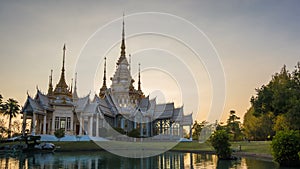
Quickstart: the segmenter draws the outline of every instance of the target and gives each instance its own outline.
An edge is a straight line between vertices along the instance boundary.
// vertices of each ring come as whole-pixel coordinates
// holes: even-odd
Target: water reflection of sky
[[[101,168],[121,168],[119,169],[136,168],[150,169],[157,168],[186,168],[184,169],[193,168],[197,169],[200,168],[218,168],[222,169],[241,168],[253,168],[257,169],[272,168],[280,168],[277,164],[271,161],[265,161],[260,159],[250,158],[241,158],[232,161],[220,160],[214,155],[208,154],[189,153],[171,152],[167,152],[160,155],[146,158],[128,158],[122,157],[103,151],[99,151],[97,152],[58,153],[50,154],[45,154],[19,155],[14,157],[4,156],[0,157],[0,168],[6,168],[10,169],[21,168],[45,169],[68,168],[88,169]]]

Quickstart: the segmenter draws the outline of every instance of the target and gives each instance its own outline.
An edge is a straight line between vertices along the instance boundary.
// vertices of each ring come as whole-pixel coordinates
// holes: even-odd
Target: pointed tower
[[[77,88],[77,73],[75,73],[74,87],[74,90],[72,96],[73,100],[76,99],[78,99]]]
[[[48,91],[47,95],[50,96],[54,95],[53,94],[53,90],[52,79],[53,70],[51,70],[51,73],[49,77],[49,82]]]
[[[132,78],[129,69],[129,64],[126,58],[126,54],[125,49],[126,49],[125,44],[125,39],[124,16],[123,14],[122,32],[122,36],[121,49],[120,56],[116,64],[117,64],[117,67],[113,77],[111,79],[112,83],[111,86],[111,90],[113,95],[115,99],[119,104],[119,106],[124,106],[128,105],[128,102],[130,102],[129,94],[129,90],[132,80]]]
[[[141,91],[141,87],[140,74],[140,62],[139,64],[138,77],[138,91],[140,92]]]
[[[140,98],[144,98],[145,97],[141,89],[141,82],[140,69],[140,65],[142,64],[139,63],[138,77],[138,88],[137,92],[138,92]]]
[[[107,90],[106,81],[106,56],[104,59],[104,71],[103,80],[103,84],[101,88],[100,89],[99,96],[100,98],[104,98],[106,90]]]
[[[121,48],[120,57],[117,63],[118,66],[122,61],[122,60],[126,59],[126,55],[125,48],[126,50],[125,43],[125,28],[124,17],[124,13],[123,15],[122,30],[122,35]]]
[[[65,59],[66,47],[64,44],[63,49],[63,60],[61,74],[60,79],[58,83],[55,88],[54,93],[55,98],[59,100],[62,100],[63,102],[67,100],[71,100],[72,95],[70,91],[68,90],[68,86],[65,79]]]

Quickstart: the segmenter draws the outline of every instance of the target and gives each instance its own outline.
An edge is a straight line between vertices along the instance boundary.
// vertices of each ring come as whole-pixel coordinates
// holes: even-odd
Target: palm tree
[[[11,98],[10,97],[2,107],[3,111],[3,115],[9,116],[8,134],[8,138],[12,137],[11,136],[11,124],[12,118],[17,116],[18,113],[19,115],[20,107],[21,106],[19,106],[17,101]]]
[[[0,95],[0,113],[2,113],[3,109],[3,104],[2,100],[3,98],[1,94]]]

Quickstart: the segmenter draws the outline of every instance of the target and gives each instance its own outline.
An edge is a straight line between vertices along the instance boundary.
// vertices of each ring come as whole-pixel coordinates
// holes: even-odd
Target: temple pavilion
[[[48,93],[44,93],[38,89],[34,97],[28,95],[21,112],[23,115],[23,134],[25,133],[26,123],[31,122],[29,132],[34,135],[47,134],[53,135],[56,130],[63,129],[66,135],[87,135],[93,137],[101,137],[109,127],[116,129],[121,130],[126,134],[135,129],[141,137],[150,137],[158,135],[171,136],[180,138],[183,137],[183,127],[187,126],[190,132],[193,121],[192,114],[185,115],[183,111],[183,106],[175,108],[174,103],[168,103],[160,104],[156,103],[156,99],[149,99],[149,96],[145,96],[141,88],[140,67],[138,75],[138,85],[137,90],[133,85],[135,81],[132,77],[130,71],[130,66],[127,59],[125,49],[124,20],[123,23],[121,49],[120,56],[116,63],[116,69],[114,75],[110,78],[111,82],[111,86],[107,88],[106,81],[106,57],[104,61],[103,85],[100,89],[99,94],[92,97],[89,94],[84,97],[78,97],[76,84],[77,78],[75,74],[75,82],[73,87],[67,85],[65,77],[65,68],[66,46],[63,46],[63,59],[60,79],[54,88],[52,84],[52,70],[49,79]]]

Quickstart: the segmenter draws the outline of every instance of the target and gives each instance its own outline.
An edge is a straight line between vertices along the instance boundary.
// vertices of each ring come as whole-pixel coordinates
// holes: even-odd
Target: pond
[[[23,154],[15,157],[7,156],[0,156],[0,168],[6,169],[4,168],[13,169],[17,168],[32,169],[49,169],[66,168],[89,169],[99,168],[114,169],[141,169],[139,168],[146,169],[164,168],[175,169],[181,168],[188,169],[192,169],[221,168],[219,169],[240,168],[266,169],[273,168],[280,168],[278,164],[271,161],[253,158],[238,158],[237,160],[227,161],[219,160],[215,155],[209,154],[192,153],[172,152],[166,152],[157,156],[145,158],[128,158],[115,155],[105,151],[98,151],[96,152],[57,153],[39,154]]]

